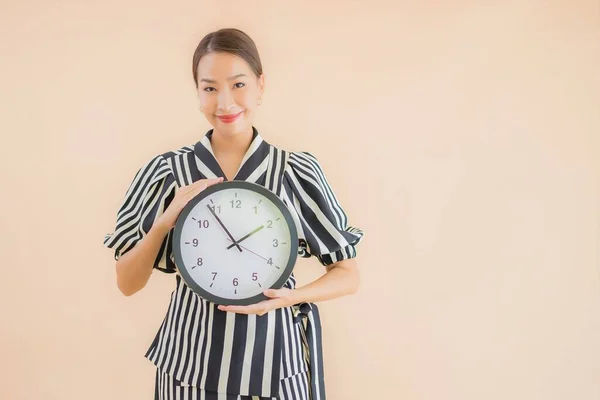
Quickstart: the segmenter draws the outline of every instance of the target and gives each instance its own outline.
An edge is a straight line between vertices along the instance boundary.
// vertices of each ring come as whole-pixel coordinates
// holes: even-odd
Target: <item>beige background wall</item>
[[[482,400],[595,400],[600,398],[600,162],[600,13],[597,1],[464,1],[433,2],[357,1],[342,2],[216,1],[42,1],[2,1],[0,15],[2,171],[2,278],[0,282],[0,399],[152,399],[154,366],[142,357],[163,318],[175,277],[155,273],[145,289],[129,299],[117,291],[112,253],[102,246],[103,235],[112,229],[117,208],[135,170],[153,154],[198,141],[209,127],[199,112],[191,74],[191,56],[199,39],[211,30],[232,25],[248,32],[259,45],[268,86],[256,125],[268,141],[285,149],[312,151],[320,160],[352,223],[367,232],[358,253],[363,283],[359,294],[322,304],[327,382],[330,399]],[[303,283],[324,273],[316,259],[300,261],[296,272]]]

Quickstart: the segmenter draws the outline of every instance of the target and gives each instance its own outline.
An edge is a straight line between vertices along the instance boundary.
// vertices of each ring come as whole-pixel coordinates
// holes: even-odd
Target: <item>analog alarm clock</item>
[[[290,212],[282,200],[271,191],[259,184],[243,181],[226,181],[208,187],[187,203],[179,215],[174,229],[173,252],[176,264],[185,283],[200,296],[216,304],[233,305],[249,305],[268,298],[262,292],[270,288],[281,288],[291,274],[297,259],[298,245],[297,228]]]

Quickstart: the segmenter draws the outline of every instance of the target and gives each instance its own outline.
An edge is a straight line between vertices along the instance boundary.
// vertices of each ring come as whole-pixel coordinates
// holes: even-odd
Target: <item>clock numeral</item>
[[[255,281],[258,279],[257,274],[256,272],[252,274],[252,280]]]
[[[272,265],[273,265],[272,257],[271,259],[270,257],[267,261],[267,264]]]
[[[214,213],[217,209],[218,211],[218,213],[221,214],[221,205],[216,206],[212,205],[208,206],[211,208]]]
[[[267,223],[267,228],[272,228],[272,224],[273,224],[272,220],[269,220]]]
[[[198,239],[193,239],[192,243],[194,247],[197,247],[198,245]],[[190,244],[190,242],[185,242],[185,244]]]
[[[273,247],[278,247],[279,243],[277,239],[274,239],[273,242]]]
[[[234,278],[233,280],[233,284],[234,286],[238,286],[239,282],[238,283],[238,278]]]
[[[232,206],[232,208],[241,208],[241,200],[231,200],[230,202]]]
[[[198,266],[202,266],[203,264],[203,260],[201,257],[197,259],[197,265],[192,266],[191,268],[193,269],[197,267]]]
[[[209,220],[198,220],[199,228],[207,228],[211,225],[210,224]]]
[[[258,214],[258,208],[259,207],[255,206],[253,207],[255,211],[255,215]]]
[[[214,281],[217,275],[217,272],[212,272],[213,276],[213,281]]]

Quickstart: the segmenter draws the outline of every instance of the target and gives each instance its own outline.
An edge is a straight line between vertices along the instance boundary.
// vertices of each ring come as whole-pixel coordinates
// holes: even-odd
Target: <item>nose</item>
[[[230,90],[221,90],[218,96],[218,108],[224,112],[228,112],[228,111],[233,109],[234,105],[233,97]]]

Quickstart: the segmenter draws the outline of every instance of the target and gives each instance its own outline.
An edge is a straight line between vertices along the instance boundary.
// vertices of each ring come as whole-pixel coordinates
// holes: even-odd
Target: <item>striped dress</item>
[[[145,355],[157,367],[156,384],[156,399],[284,399],[325,400],[320,320],[317,306],[313,303],[303,303],[270,311],[262,316],[231,313],[219,310],[215,304],[200,297],[185,284],[175,264],[172,249],[173,229],[164,238],[153,267],[161,272],[175,274],[176,282],[165,317]],[[306,258],[315,256],[323,266],[356,256],[356,246],[364,235],[362,230],[348,225],[347,217],[330,186],[317,159],[309,152],[289,152],[281,150],[267,143],[253,126],[253,138],[234,179],[257,183],[267,188],[280,197],[291,212],[298,232],[298,256]],[[197,144],[153,157],[136,173],[117,213],[115,230],[104,237],[104,245],[113,250],[116,261],[148,233],[153,223],[167,208],[178,189],[200,179],[222,177],[227,180],[212,151],[211,140],[213,130],[209,130]],[[293,273],[283,287],[295,289],[295,279]]]

